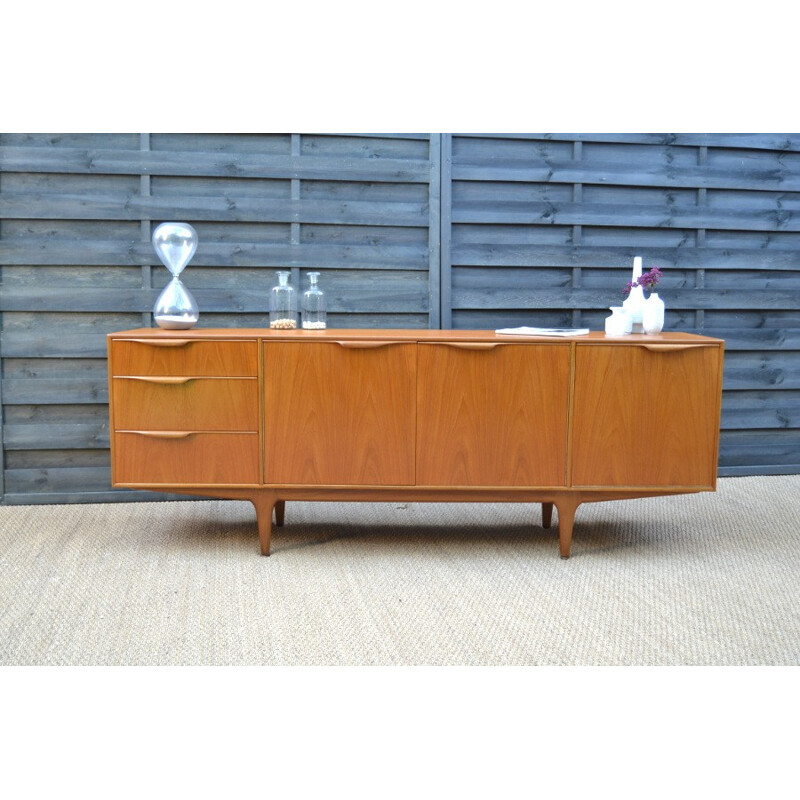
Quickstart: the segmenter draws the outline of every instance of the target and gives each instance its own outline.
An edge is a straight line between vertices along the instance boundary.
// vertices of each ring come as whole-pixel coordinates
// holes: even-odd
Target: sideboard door
[[[346,486],[414,485],[414,456],[416,361],[416,344],[376,341],[290,342],[264,342],[265,444],[265,476],[267,484],[286,484]]]
[[[570,346],[566,344],[504,344],[457,342],[447,343],[420,343],[418,369],[417,484],[430,486],[497,487],[564,486],[566,479],[566,449]]]
[[[675,346],[643,345],[579,345],[576,349],[572,436],[572,485],[607,487],[686,487],[715,488],[716,479],[722,364],[722,348],[716,345]]]

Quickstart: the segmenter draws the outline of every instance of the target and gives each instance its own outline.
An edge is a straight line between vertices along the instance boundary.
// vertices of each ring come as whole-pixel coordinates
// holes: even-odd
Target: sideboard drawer
[[[258,380],[253,378],[125,377],[113,379],[114,425],[116,429],[159,430],[258,431],[259,403]]]
[[[115,484],[163,484],[168,485],[197,484],[235,485],[260,483],[260,436],[256,433],[226,433],[179,431],[172,432],[127,431],[114,433],[115,470],[114,479]]]
[[[176,337],[167,338],[111,340],[111,361],[114,376],[208,376],[231,377],[256,377],[258,373],[258,341],[216,341],[183,339]]]

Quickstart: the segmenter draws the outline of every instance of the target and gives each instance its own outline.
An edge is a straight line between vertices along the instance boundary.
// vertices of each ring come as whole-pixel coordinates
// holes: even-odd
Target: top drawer
[[[254,340],[234,340],[216,341],[175,338],[166,339],[141,339],[111,340],[110,349],[112,372],[113,376],[201,376],[224,377],[256,377],[258,373],[258,343]]]

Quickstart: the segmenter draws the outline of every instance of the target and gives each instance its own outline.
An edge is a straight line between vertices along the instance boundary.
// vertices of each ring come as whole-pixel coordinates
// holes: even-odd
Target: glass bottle
[[[317,282],[320,272],[307,272],[310,283],[309,288],[304,292],[302,300],[302,325],[303,329],[322,329],[326,328],[326,312],[325,297],[322,291],[318,286]]]
[[[272,288],[270,296],[270,329],[293,329],[297,327],[297,312],[295,291],[289,282],[290,271],[277,271],[279,283]]]

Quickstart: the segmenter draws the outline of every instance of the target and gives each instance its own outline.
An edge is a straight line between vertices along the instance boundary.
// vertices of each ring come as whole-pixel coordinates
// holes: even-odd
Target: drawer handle
[[[457,342],[435,342],[431,344],[442,345],[448,347],[469,350],[491,350],[501,345],[501,343]]]
[[[126,341],[144,344],[155,347],[182,347],[189,344],[194,340],[184,339],[172,339],[166,340],[144,339],[128,339],[120,341]]]
[[[715,345],[703,344],[642,344],[641,346],[650,351],[661,352],[680,351],[705,347],[712,347]]]
[[[126,375],[123,380],[130,381],[143,381],[146,383],[163,383],[176,384],[187,383],[196,379],[192,378],[152,378],[139,375]]]
[[[351,349],[375,349],[401,343],[394,341],[336,341],[336,344],[344,348]]]
[[[151,438],[170,439],[184,439],[195,434],[191,431],[121,431]]]
[[[159,384],[167,384],[174,385],[185,384],[196,379],[189,377],[155,377],[133,376],[127,376],[123,379],[130,380],[134,380]]]

